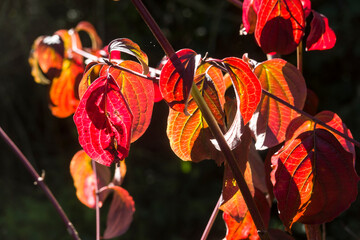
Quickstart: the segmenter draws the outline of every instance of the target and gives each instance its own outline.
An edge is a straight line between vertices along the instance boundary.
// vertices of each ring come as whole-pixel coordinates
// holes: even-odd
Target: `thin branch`
[[[39,175],[33,167],[29,161],[23,154],[13,141],[12,141],[2,128],[0,126],[0,133],[1,137],[8,145],[15,154],[19,159],[31,175],[35,182],[35,185],[39,186],[45,194],[58,213],[65,224],[66,227],[69,233],[72,237],[75,240],[80,240],[80,238],[75,228],[68,218],[66,214],[48,187],[45,183],[43,177],[39,176]]]
[[[237,0],[228,0],[228,2],[229,2],[240,9],[242,9],[243,5],[243,3],[241,1]]]
[[[219,211],[219,208],[223,199],[222,194],[220,194],[220,196],[216,204],[212,213],[205,229],[202,235],[201,240],[206,240],[208,236]]]
[[[297,68],[302,74],[303,72],[303,43],[301,40],[299,44],[297,47]]]
[[[315,123],[320,125],[333,132],[351,142],[360,148],[360,143],[352,138],[337,130],[331,127],[325,123],[309,114],[299,109],[285,101],[272,94],[267,91],[263,89],[262,88],[262,93],[270,97],[291,109],[308,118],[315,122]]]
[[[96,167],[96,163],[93,159],[92,162],[92,167],[94,172],[95,178],[95,201],[96,219],[96,240],[100,240],[100,215],[99,198],[98,183],[98,179]]]

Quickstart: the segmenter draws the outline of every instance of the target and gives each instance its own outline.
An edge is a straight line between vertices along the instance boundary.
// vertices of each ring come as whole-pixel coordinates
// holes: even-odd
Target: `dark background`
[[[162,57],[163,52],[129,0],[116,2],[108,0],[0,0],[0,125],[17,144],[39,172],[45,170],[46,182],[79,232],[82,239],[95,239],[95,211],[87,208],[77,200],[69,170],[69,163],[72,157],[80,148],[72,118],[58,119],[52,116],[48,108],[48,87],[35,84],[28,63],[28,55],[34,39],[41,35],[50,35],[57,30],[73,28],[80,20],[87,20],[94,24],[105,44],[118,37],[126,37],[137,43],[148,54],[151,66],[156,66]],[[153,120],[146,134],[131,146],[131,152],[127,160],[128,172],[123,185],[134,198],[136,206],[134,220],[129,230],[121,239],[199,239],[221,191],[222,171],[213,161],[206,161],[196,164],[181,161],[171,152],[165,132],[168,109],[164,103],[156,103]],[[319,110],[330,110],[337,113],[352,131],[355,138],[360,140],[360,83],[358,73],[360,61],[360,0],[313,0],[312,4],[314,9],[326,15],[337,36],[337,43],[334,49],[322,52],[318,51],[305,53],[304,60],[304,75],[308,86],[318,94],[320,101]],[[145,3],[173,45],[175,49],[190,48],[202,54],[209,52],[210,56],[217,58],[232,56],[241,57],[243,53],[249,53],[249,57],[259,61],[265,60],[265,56],[256,45],[253,36],[238,36],[241,20],[241,11],[224,0],[164,0],[160,1],[146,0]],[[70,239],[61,220],[42,192],[34,185],[30,175],[4,143],[0,140],[0,239]],[[327,226],[327,239],[360,239],[360,203],[358,199],[347,211]],[[219,216],[208,239],[220,239],[225,236],[225,225]],[[294,233],[297,239],[304,239],[303,227],[295,224]],[[281,225],[275,215],[270,225],[275,228]],[[295,55],[290,55],[285,58],[295,65]],[[106,204],[102,216],[102,229],[104,229]]]

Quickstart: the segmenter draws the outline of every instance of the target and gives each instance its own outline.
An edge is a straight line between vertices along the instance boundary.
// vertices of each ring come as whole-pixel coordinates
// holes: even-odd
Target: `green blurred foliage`
[[[45,180],[78,230],[82,239],[95,239],[95,212],[82,205],[75,197],[75,191],[69,171],[69,163],[72,157],[80,148],[75,127],[71,118],[57,119],[52,116],[48,108],[48,87],[37,85],[31,77],[28,56],[32,43],[39,35],[49,35],[59,29],[69,29],[84,19],[94,24],[105,44],[118,37],[130,38],[139,45],[149,56],[151,66],[156,66],[163,55],[163,51],[129,1],[81,0],[0,0],[0,125],[21,149],[38,171],[45,170]],[[124,185],[135,200],[136,212],[130,229],[121,239],[199,239],[221,191],[223,169],[210,160],[196,164],[183,163],[171,152],[165,131],[168,110],[164,103],[156,103],[154,111],[153,121],[145,135],[131,146],[130,156],[127,160],[128,170]],[[322,52],[318,51],[304,54],[304,74],[308,87],[315,91],[320,99],[320,111],[325,109],[337,112],[352,131],[355,138],[360,139],[360,80],[358,70],[360,59],[360,39],[357,29],[360,22],[360,2],[356,0],[312,0],[313,8],[327,16],[330,24],[337,34],[337,43],[334,49]],[[239,36],[242,11],[224,0],[144,0],[146,5],[173,45],[175,49],[190,48],[204,55],[207,51],[211,57],[241,56],[249,52],[249,57],[259,61],[265,60],[265,56],[256,45],[253,36]],[[0,201],[0,239],[70,239],[62,222],[42,192],[37,188],[24,168],[9,149],[1,141],[0,146],[0,186],[2,190]],[[360,235],[360,205],[359,200],[332,223],[327,224],[327,239],[351,239],[351,234]],[[225,234],[225,227],[220,215],[208,239],[221,239]],[[303,228],[299,225],[293,230],[297,239],[304,239]],[[275,207],[271,226],[280,227]],[[105,226],[107,201],[102,211],[102,230]],[[295,64],[294,55],[288,55],[287,59]]]

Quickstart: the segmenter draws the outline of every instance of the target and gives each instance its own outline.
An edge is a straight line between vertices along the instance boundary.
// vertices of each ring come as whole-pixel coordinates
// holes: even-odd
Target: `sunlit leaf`
[[[94,49],[100,49],[102,46],[102,41],[96,31],[96,30],[92,24],[86,21],[82,21],[78,23],[75,29],[77,32],[84,31],[88,34],[91,40],[92,46],[91,48]]]
[[[28,61],[30,65],[31,69],[31,74],[34,78],[34,81],[39,84],[50,84],[51,82],[51,80],[46,77],[42,71],[39,65],[38,60],[38,55],[36,49],[44,37],[45,36],[39,36],[34,42],[31,49],[30,54]]]
[[[248,210],[248,209],[231,170],[229,166],[225,163],[225,168],[223,186],[222,195],[223,193],[223,201],[220,207],[220,209],[228,214],[238,222],[244,217]],[[248,161],[249,153],[249,149],[251,141],[251,136],[249,130],[245,130],[242,136],[240,145],[234,150],[234,155],[238,163],[239,169],[243,175],[245,180],[252,195],[254,195],[255,190],[253,185],[252,172]]]
[[[162,69],[160,76],[159,83],[160,91],[164,99],[173,110],[181,112],[188,114],[187,109],[188,100],[194,77],[196,68],[196,52],[190,49],[184,49],[180,50],[166,62]]]
[[[259,0],[244,0],[242,8],[243,13],[242,16],[242,21],[244,28],[245,29],[240,32],[245,35],[248,34],[252,34],[255,30],[256,23],[257,19],[257,12],[258,12],[261,1]]]
[[[289,54],[294,51],[302,39],[305,27],[305,16],[302,4],[300,0],[269,0],[267,1],[261,1],[260,9],[258,15],[255,32],[255,37],[258,44],[265,53],[275,52],[279,54]]]
[[[70,172],[73,179],[76,190],[76,194],[79,200],[85,205],[91,208],[95,208],[96,184],[96,180],[95,173],[92,167],[92,160],[83,150],[79,150],[74,156],[71,161],[70,166]],[[96,163],[97,180],[98,189],[99,189],[107,185],[110,181],[110,169],[102,165]],[[99,203],[99,207],[101,207],[104,200],[105,200],[106,194],[100,192],[99,196],[100,200]]]
[[[245,125],[248,123],[255,111],[260,101],[261,97],[261,86],[259,81],[247,64],[241,59],[233,57],[222,59],[228,71],[233,84],[235,89],[236,95],[240,104],[240,112],[243,119]]]
[[[242,240],[240,239],[249,240],[247,239],[255,240],[259,240],[260,238],[257,232],[257,229],[252,219],[250,212],[246,210],[244,217],[238,221],[237,221],[224,211],[223,218],[227,226],[227,231],[225,239],[228,240]],[[254,200],[257,206],[265,224],[267,226],[269,222],[270,218],[270,206],[264,194],[256,188]]]
[[[119,87],[121,92],[130,108],[133,115],[132,134],[131,141],[133,142],[143,135],[149,125],[151,120],[154,102],[154,87],[152,81],[144,79],[126,71],[118,69],[115,65],[111,67],[106,64],[91,63],[86,69],[82,79],[79,85],[79,94],[81,98],[92,82],[100,76],[106,76],[109,72],[116,81]],[[137,72],[141,72],[141,65],[132,61],[124,61],[119,64],[119,66]]]
[[[282,59],[271,59],[260,64],[255,68],[254,72],[260,81],[263,89],[294,106],[299,109],[303,108],[306,97],[306,88],[305,81],[302,75],[294,66]],[[261,150],[272,147],[284,141],[286,130],[291,120],[298,116],[298,113],[264,94],[263,95],[257,110],[250,122],[250,127],[254,134],[256,141],[256,148]]]
[[[142,74],[147,75],[149,71],[148,64],[148,59],[147,55],[143,52],[137,44],[126,38],[119,38],[114,40],[107,46],[109,46],[110,60],[111,60],[113,51],[118,52],[123,52],[131,55],[137,58],[141,64],[142,68]]]
[[[324,50],[333,48],[336,42],[336,36],[333,30],[329,27],[328,20],[325,16],[313,10],[312,12],[313,14],[313,18],[310,25],[311,28],[309,36],[307,37],[306,44],[306,49],[307,51],[316,50]]]
[[[133,199],[125,189],[121,187],[117,186],[110,186],[108,191],[113,190],[113,197],[107,217],[106,227],[103,238],[106,239],[117,237],[125,233],[128,229],[132,221],[135,210],[135,205]]]
[[[54,35],[59,35],[64,43],[64,50],[65,50],[64,54],[65,58],[71,59],[78,63],[78,64],[82,64],[83,62],[83,56],[80,55],[71,50],[75,49],[74,48],[78,49],[82,49],[82,46],[80,38],[77,32],[72,29],[68,30],[66,30],[62,29],[55,32]]]
[[[74,113],[79,103],[79,100],[75,91],[80,80],[82,76],[84,69],[82,65],[79,65],[75,62],[71,60],[65,59],[62,66],[61,73],[59,77],[53,79],[50,90],[50,108],[53,115],[60,118],[64,118],[69,116]]]
[[[221,152],[217,151],[211,143],[209,139],[212,136],[209,130],[208,126],[201,113],[196,103],[190,95],[188,106],[189,115],[170,109],[169,114],[167,128],[167,135],[170,141],[170,145],[175,154],[184,161],[193,161],[197,162],[206,159],[214,159],[217,163],[221,163],[223,159]],[[216,87],[214,85],[209,79],[212,75],[200,74],[194,80],[205,100],[220,126],[224,124],[223,113]]]
[[[357,194],[357,185],[359,178],[355,172],[352,154],[346,151],[333,134],[326,130],[316,128],[311,131],[302,132],[298,135],[288,134],[293,137],[286,141],[285,146],[276,154],[272,158],[272,165],[275,167],[271,174],[271,178],[274,188],[274,194],[278,201],[278,205],[279,215],[286,228],[290,229],[293,223],[297,221],[308,224],[321,224],[332,220],[349,207],[352,202],[355,201]],[[294,128],[289,126],[289,131],[294,132]]]
[[[83,96],[74,115],[74,121],[77,127],[79,138],[79,142],[87,154],[94,160],[104,165],[108,166],[125,158],[128,154],[130,146],[131,134],[131,129],[133,118],[131,111],[126,101],[113,77],[110,74],[105,77],[100,77],[92,83]]]

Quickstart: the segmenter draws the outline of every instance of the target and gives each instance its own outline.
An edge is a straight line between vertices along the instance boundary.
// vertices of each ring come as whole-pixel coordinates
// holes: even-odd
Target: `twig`
[[[23,154],[20,150],[4,131],[0,126],[0,133],[1,137],[8,145],[15,154],[20,160],[25,167],[31,175],[35,181],[35,184],[40,187],[54,207],[58,213],[65,224],[67,229],[69,233],[73,238],[75,240],[80,240],[80,238],[75,228],[68,218],[66,214],[48,187],[45,183],[43,178],[38,174],[29,161]]]
[[[208,236],[219,211],[219,208],[221,204],[223,198],[222,197],[222,193],[219,198],[217,203],[216,204],[212,213],[205,229],[202,235],[201,240],[206,240]]]
[[[303,72],[303,43],[301,40],[299,44],[297,47],[297,68],[302,74]]]
[[[95,178],[95,201],[96,219],[96,240],[100,240],[100,215],[99,198],[98,183],[98,179],[96,167],[96,163],[93,159],[92,162],[92,167],[94,172]]]

